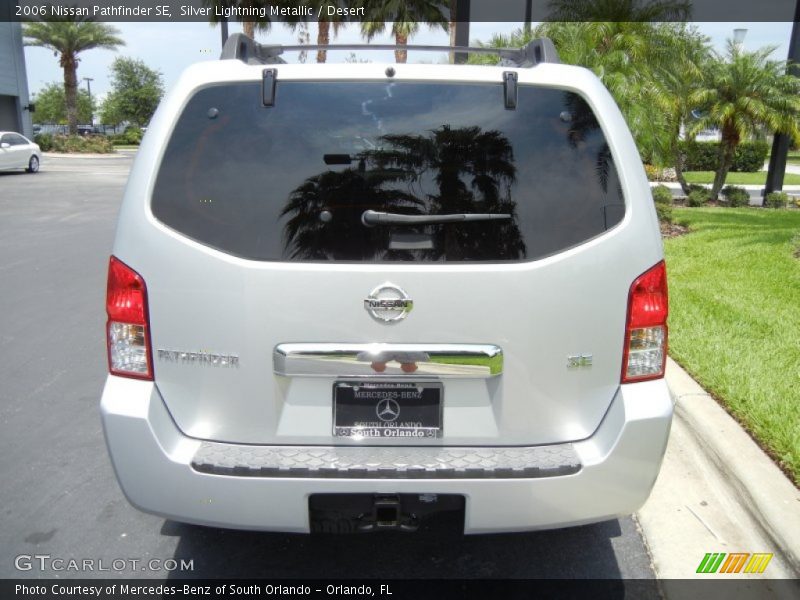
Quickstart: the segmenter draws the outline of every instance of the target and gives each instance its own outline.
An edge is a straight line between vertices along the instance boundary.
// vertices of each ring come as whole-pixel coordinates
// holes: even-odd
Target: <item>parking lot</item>
[[[601,524],[559,531],[461,538],[435,531],[416,534],[384,533],[350,537],[319,537],[227,531],[178,524],[138,512],[129,505],[117,486],[104,444],[98,405],[106,371],[104,335],[104,302],[106,267],[113,240],[115,221],[132,157],[129,153],[118,157],[44,157],[40,174],[0,173],[0,462],[4,482],[0,489],[0,577],[161,577],[434,578],[653,578],[650,560],[635,522],[629,517]],[[41,570],[38,564],[21,572],[14,566],[18,555],[49,555],[54,558],[103,561],[107,567],[116,559],[124,559],[126,568],[109,573]],[[157,567],[172,558],[192,561],[192,569],[180,572]]]

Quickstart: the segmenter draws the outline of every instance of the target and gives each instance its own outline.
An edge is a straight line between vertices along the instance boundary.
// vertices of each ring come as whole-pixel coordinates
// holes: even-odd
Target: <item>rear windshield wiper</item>
[[[411,215],[372,211],[374,210],[366,210],[362,215],[362,221],[364,225],[369,226],[386,224],[399,225],[408,225],[429,224],[450,223],[503,220],[508,220],[512,218],[512,214],[492,213],[488,214],[474,213],[434,215]]]

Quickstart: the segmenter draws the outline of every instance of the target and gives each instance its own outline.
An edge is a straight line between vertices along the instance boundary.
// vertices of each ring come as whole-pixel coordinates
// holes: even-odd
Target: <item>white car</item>
[[[39,146],[25,137],[18,133],[12,132],[0,132],[0,170],[5,170],[24,169],[30,173],[35,173],[39,171],[41,160],[41,150]]]
[[[507,66],[404,64],[285,64],[277,55],[284,51],[235,35],[218,62],[191,66],[160,105],[144,138],[128,180],[109,268],[107,303],[108,376],[100,404],[108,448],[121,487],[133,506],[174,520],[221,527],[289,532],[415,530],[430,516],[449,511],[467,534],[556,528],[606,520],[635,511],[645,502],[656,479],[669,435],[674,405],[663,378],[667,349],[667,287],[662,245],[650,189],[633,139],[611,95],[589,70],[560,64],[548,39],[518,51],[500,51]]]

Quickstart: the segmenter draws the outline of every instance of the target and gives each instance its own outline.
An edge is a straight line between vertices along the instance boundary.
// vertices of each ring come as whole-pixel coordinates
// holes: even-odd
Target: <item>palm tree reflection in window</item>
[[[570,146],[577,149],[592,134],[600,131],[600,127],[595,114],[583,98],[573,93],[564,93],[564,104],[567,109],[562,115],[562,119],[569,122],[567,137]],[[604,138],[595,156],[595,172],[603,192],[607,194],[609,180],[612,168],[614,168],[613,158],[607,142]],[[609,222],[615,223],[620,219],[615,217],[620,213],[624,213],[624,203],[610,203],[602,206],[601,211],[605,229]],[[622,198],[623,194],[620,180],[616,178],[616,193],[618,198]]]
[[[562,113],[562,119],[570,123],[567,135],[568,142],[572,148],[579,148],[587,139],[591,135],[600,130],[595,114],[581,97],[572,93],[564,93],[564,104],[567,110]],[[597,152],[595,166],[595,170],[603,191],[607,191],[611,157],[608,145],[604,142]]]
[[[308,260],[369,260],[380,259],[388,246],[390,232],[385,228],[366,228],[361,221],[361,215],[367,209],[402,212],[406,214],[420,214],[421,201],[413,195],[396,188],[385,189],[386,185],[395,184],[404,178],[405,174],[371,168],[366,170],[367,157],[362,155],[360,163],[366,168],[350,168],[337,172],[329,170],[308,178],[291,193],[288,201],[280,215],[290,217],[284,228],[285,254],[292,258]],[[386,256],[388,260],[411,260],[400,252],[397,256]],[[325,217],[326,210],[330,215],[329,222]]]
[[[516,202],[510,197],[516,174],[512,144],[499,131],[484,131],[479,127],[451,128],[445,125],[425,134],[392,134],[378,138],[378,149],[365,151],[351,157],[357,166],[338,171],[328,170],[309,178],[292,192],[280,216],[289,217],[284,229],[285,252],[289,257],[310,260],[420,260],[437,261],[512,260],[525,258],[526,248],[517,223]],[[365,227],[360,216],[367,209],[405,214],[504,213],[513,215],[511,220],[437,225]],[[391,241],[410,234],[430,241],[416,249],[399,249]]]

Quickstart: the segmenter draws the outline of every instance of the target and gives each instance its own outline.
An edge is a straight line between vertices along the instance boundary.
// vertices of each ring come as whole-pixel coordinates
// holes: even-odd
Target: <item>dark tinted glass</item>
[[[259,260],[362,261],[516,261],[544,257],[584,242],[620,222],[625,210],[619,179],[606,141],[591,109],[578,95],[559,90],[520,86],[517,110],[505,110],[503,85],[388,82],[278,82],[275,107],[261,106],[261,84],[238,84],[201,89],[189,102],[175,127],[159,171],[151,203],[155,216],[170,227],[198,241],[236,256]],[[366,209],[403,215],[500,214],[501,219],[458,223],[365,225],[361,218]]]

